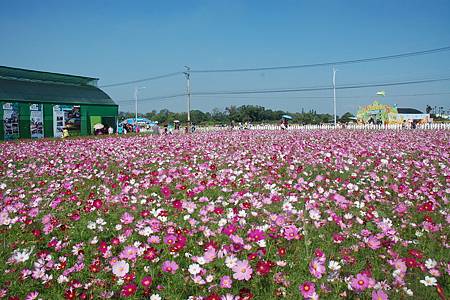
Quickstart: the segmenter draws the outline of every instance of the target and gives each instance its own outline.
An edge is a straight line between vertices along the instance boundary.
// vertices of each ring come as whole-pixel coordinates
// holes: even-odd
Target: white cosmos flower
[[[437,282],[436,278],[430,276],[426,276],[424,280],[420,280],[420,282],[426,286],[436,286]]]
[[[329,269],[333,271],[339,271],[341,268],[340,264],[336,261],[330,260],[328,266]]]
[[[150,297],[150,300],[161,300],[161,299],[160,295],[156,294],[152,294]]]
[[[30,250],[26,249],[22,250],[23,251],[17,250],[16,249],[13,253],[13,255],[11,258],[12,261],[16,263],[21,263],[26,261],[29,259],[30,255],[33,250],[34,247],[33,246]]]
[[[228,256],[225,260],[225,263],[228,268],[233,268],[236,264],[238,259],[236,257],[232,256]]]
[[[197,259],[197,263],[201,265],[203,265],[207,262],[206,261],[203,257],[198,257]]]
[[[102,225],[106,225],[106,221],[105,223],[104,219],[100,218],[99,217],[96,221],[97,224]]]
[[[222,227],[223,226],[227,223],[227,220],[223,218],[219,220],[218,225],[218,226]]]
[[[309,213],[310,218],[313,220],[320,220],[321,216],[319,211],[315,210],[310,210]]]
[[[60,275],[57,280],[58,283],[61,284],[69,281],[68,277],[64,276],[65,275]]]
[[[261,240],[257,242],[258,246],[264,248],[266,247],[266,241],[265,240]]]
[[[147,226],[145,227],[139,231],[139,234],[143,236],[148,236],[146,237],[150,236],[151,233],[152,235],[153,231],[149,226]]]
[[[413,296],[413,291],[412,290],[407,288],[408,287],[404,287],[403,289],[408,296]]]
[[[429,269],[430,269],[434,268],[437,264],[437,262],[433,259],[427,259],[425,262],[425,266]]]
[[[97,243],[98,242],[98,238],[99,237],[95,236],[91,239],[90,244],[94,244],[93,245]]]
[[[113,274],[118,277],[122,277],[126,275],[129,271],[129,265],[126,261],[122,260],[120,260],[113,264],[112,269]]]
[[[201,268],[199,264],[191,264],[188,269],[189,273],[193,275],[199,274],[201,272]]]

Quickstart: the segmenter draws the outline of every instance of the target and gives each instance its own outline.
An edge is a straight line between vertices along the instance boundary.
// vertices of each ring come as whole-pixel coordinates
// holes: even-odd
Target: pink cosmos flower
[[[380,290],[376,291],[375,289],[373,292],[372,290],[372,300],[388,300],[388,296],[387,295],[384,291]]]
[[[133,222],[134,218],[132,215],[127,212],[125,212],[121,217],[120,219],[123,224],[129,224]]]
[[[210,263],[211,262],[215,259],[216,255],[216,251],[213,247],[209,247],[205,252],[203,258],[204,258],[206,263]]]
[[[232,284],[232,279],[228,276],[223,276],[220,281],[220,287],[223,288],[231,288]]]
[[[164,237],[164,243],[168,245],[172,245],[176,243],[177,241],[177,236],[172,234],[169,234]]]
[[[151,236],[147,239],[148,244],[149,243],[154,244],[159,244],[161,240],[159,236],[153,235]]]
[[[122,259],[128,259],[132,260],[136,259],[138,252],[138,248],[134,246],[128,246],[120,253],[119,257]]]
[[[367,241],[367,243],[368,247],[374,250],[379,249],[381,247],[381,243],[379,239],[378,239],[374,236],[370,236]]]
[[[29,293],[25,298],[25,300],[33,300],[37,298],[39,294],[39,292],[37,291],[36,291]]]
[[[312,275],[317,278],[321,278],[325,272],[326,271],[324,263],[318,258],[314,258],[309,265],[309,270]]]
[[[288,240],[298,239],[299,237],[299,232],[296,226],[292,225],[291,225],[284,228],[284,237]]]
[[[360,273],[358,274],[357,274],[355,278],[352,279],[350,284],[352,288],[356,291],[362,291],[368,288],[369,284],[369,278],[365,275]]]
[[[399,213],[397,214],[402,214],[407,211],[408,207],[405,205],[407,204],[401,203],[397,205],[395,209],[395,212]]]
[[[301,293],[304,298],[308,298],[312,297],[312,296],[315,292],[315,287],[314,283],[307,281],[305,282],[299,286],[299,289]]]
[[[162,265],[162,271],[165,272],[175,274],[178,268],[178,266],[176,262],[170,261],[165,261]]]
[[[234,279],[239,280],[246,280],[246,281],[250,280],[251,276],[251,275],[253,272],[252,268],[249,265],[248,261],[247,260],[239,261],[239,259],[233,267],[232,270],[234,272],[233,277]]]

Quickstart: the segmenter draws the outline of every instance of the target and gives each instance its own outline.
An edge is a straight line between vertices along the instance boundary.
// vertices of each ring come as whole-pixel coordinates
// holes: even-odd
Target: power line
[[[348,60],[330,62],[326,62],[310,64],[297,65],[279,66],[265,67],[247,68],[225,69],[216,69],[192,70],[191,73],[214,73],[237,72],[267,71],[272,70],[295,69],[317,67],[332,66],[348,64],[361,63],[376,61],[387,60],[416,56],[432,54],[441,52],[450,51],[450,45],[445,47],[437,48],[427,50],[412,52],[403,53],[385,56]]]
[[[254,94],[277,93],[300,92],[318,91],[322,91],[331,90],[334,88],[331,86],[327,87],[316,87],[294,88],[281,89],[263,90],[253,90],[231,91],[216,91],[200,92],[192,93],[192,95],[224,95],[247,94]],[[353,89],[374,87],[393,86],[405,85],[427,83],[435,82],[446,81],[450,80],[450,76],[446,78],[432,79],[411,81],[395,82],[377,83],[361,85],[350,85],[338,86],[335,88],[341,90],[348,89]]]
[[[162,100],[175,98],[179,97],[186,96],[186,93],[180,93],[182,94],[177,94],[165,96],[158,96],[147,98],[140,98],[139,101],[149,101]],[[130,99],[129,100],[115,101],[119,103],[129,102],[133,102],[136,100]]]
[[[326,62],[320,63],[299,65],[281,66],[250,68],[224,69],[200,70],[191,70],[191,73],[208,73],[231,72],[238,72],[261,71],[291,69],[306,68],[348,64],[369,62],[373,61],[388,60],[394,59],[414,56],[425,55],[442,52],[450,51],[450,46],[420,51],[397,54],[393,55],[383,56],[368,58],[349,60],[330,62]],[[180,75],[185,73],[181,71],[177,71],[179,72],[174,72],[141,79],[116,83],[98,86],[101,88],[113,87],[127,85],[149,81],[161,79],[175,76]]]
[[[450,92],[440,92],[436,93],[426,93],[404,94],[389,94],[388,98],[401,97],[412,97],[433,96],[450,95]],[[224,99],[253,99],[268,100],[273,99],[273,97],[269,98],[266,97],[264,98],[260,96],[247,96],[225,95]],[[332,99],[332,96],[297,96],[285,97],[285,96],[281,99]],[[146,101],[153,101],[169,99],[177,98],[186,96],[186,94],[176,94],[178,95],[165,96],[148,98],[140,99]],[[363,99],[368,97],[368,95],[359,95],[355,96],[340,96],[339,99]],[[121,101],[115,101],[122,105],[126,105],[131,104],[135,100],[125,100]],[[196,95],[199,97],[210,97],[210,95]],[[279,97],[276,98],[279,99]]]
[[[161,75],[151,77],[147,78],[130,81],[117,83],[105,85],[100,86],[101,88],[112,87],[127,85],[132,84],[149,81],[166,78],[171,77],[178,75],[183,74],[183,72],[172,72],[174,73],[169,73]]]
[[[254,90],[228,91],[218,91],[196,92],[192,93],[192,95],[201,96],[226,95],[234,95],[257,94],[285,93],[301,92],[328,91],[334,88],[331,86],[326,87],[311,87],[297,88],[275,89]],[[336,89],[340,90],[353,89],[367,88],[374,87],[395,86],[428,83],[446,81],[450,81],[450,77],[445,78],[441,78],[422,80],[409,81],[391,82],[381,83],[363,84],[336,86]],[[139,101],[150,101],[170,99],[187,96],[185,92],[178,94],[145,98],[140,99]],[[131,100],[115,101],[121,103],[136,101],[133,99],[129,99]],[[424,94],[421,96],[429,95],[431,94]]]
[[[408,97],[427,96],[450,95],[450,92],[441,92],[437,93],[426,93],[404,94],[390,94],[385,98],[400,97]],[[273,99],[273,97],[263,96],[243,96],[231,95],[226,97],[226,99],[255,99],[268,100]],[[332,99],[334,96],[287,96],[289,97],[284,96],[283,99]],[[338,98],[353,99],[359,99],[364,98],[369,96],[367,95],[356,95],[352,96],[341,96]],[[209,97],[209,95],[196,95],[199,97]]]
[[[191,95],[201,96],[224,95],[234,95],[257,94],[282,93],[299,92],[327,91],[332,90],[333,86],[315,86],[311,87],[294,88],[276,89],[249,90],[227,91],[215,91],[195,92]],[[375,87],[394,86],[429,83],[435,82],[449,81],[450,77],[440,78],[421,80],[407,81],[391,82],[379,83],[357,84],[351,84],[335,87],[339,90]],[[180,94],[166,95],[139,99],[139,101],[149,101],[170,99],[180,97],[186,96],[186,93],[178,93]],[[136,101],[133,99],[128,99],[130,100],[115,101],[121,103]],[[430,93],[428,94],[424,94],[422,95],[440,94],[438,93]]]

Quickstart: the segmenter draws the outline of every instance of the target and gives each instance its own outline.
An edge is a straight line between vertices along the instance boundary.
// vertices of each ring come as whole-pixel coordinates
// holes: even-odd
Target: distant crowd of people
[[[144,132],[148,132],[159,135],[168,134],[180,133],[183,131],[186,133],[190,132],[192,133],[196,131],[196,126],[192,123],[190,124],[186,123],[183,130],[181,124],[182,123],[178,122],[170,123],[166,122],[161,125],[157,123],[151,126],[146,124],[144,125],[124,123],[120,124],[117,129],[117,134],[137,133]]]

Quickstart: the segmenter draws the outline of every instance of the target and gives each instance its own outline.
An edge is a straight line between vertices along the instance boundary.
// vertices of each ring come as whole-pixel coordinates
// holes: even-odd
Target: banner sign
[[[53,108],[54,135],[54,137],[62,137],[63,129],[65,128],[69,131],[71,135],[78,135],[81,128],[81,121],[80,106],[62,105],[54,105]]]
[[[44,137],[43,116],[43,108],[42,104],[31,104],[30,107],[30,124],[31,138],[42,138]]]
[[[19,108],[18,103],[4,103],[3,106],[3,112],[4,134],[4,139],[6,140],[10,140],[19,138]]]

